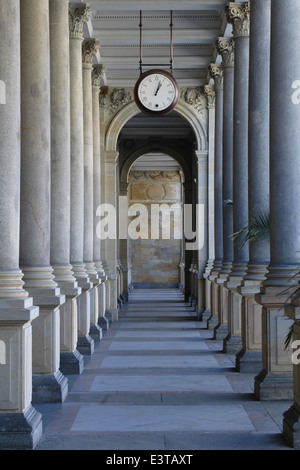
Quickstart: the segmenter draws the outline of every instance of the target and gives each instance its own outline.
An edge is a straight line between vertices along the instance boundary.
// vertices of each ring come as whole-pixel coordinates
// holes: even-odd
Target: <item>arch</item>
[[[126,183],[129,171],[134,162],[140,157],[148,153],[154,152],[153,150],[149,145],[145,145],[135,150],[127,157],[122,166],[120,170],[120,182]],[[184,157],[178,151],[171,147],[167,146],[162,146],[160,150],[161,153],[164,153],[175,159],[179,164],[183,170],[185,182],[189,182],[192,178],[191,174],[191,170]]]
[[[112,120],[107,130],[105,142],[105,147],[106,151],[117,151],[117,145],[119,134],[126,123],[133,117],[140,112],[140,111],[135,102],[131,102],[120,110]],[[196,150],[207,150],[207,133],[204,128],[202,123],[193,107],[180,99],[174,110],[187,120],[194,132],[196,140]]]

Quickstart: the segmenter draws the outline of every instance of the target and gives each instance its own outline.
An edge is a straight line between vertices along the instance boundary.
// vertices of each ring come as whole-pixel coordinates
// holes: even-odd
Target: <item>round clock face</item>
[[[151,115],[156,115],[165,114],[171,111],[177,103],[179,95],[179,89],[176,81],[170,73],[160,70],[152,70],[142,74],[136,84],[134,92],[136,104],[144,112]]]

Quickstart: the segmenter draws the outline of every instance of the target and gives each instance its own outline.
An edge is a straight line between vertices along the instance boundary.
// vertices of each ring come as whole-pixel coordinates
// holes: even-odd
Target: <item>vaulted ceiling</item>
[[[216,58],[215,42],[218,37],[224,35],[226,27],[226,21],[224,13],[225,0],[163,0],[91,0],[86,2],[92,10],[91,20],[85,27],[85,35],[96,38],[100,44],[98,62],[102,63],[106,68],[105,84],[111,87],[133,87],[139,75],[140,45],[140,11],[142,11],[142,47],[143,63],[150,64],[163,64],[168,70],[170,58],[170,11],[173,16],[173,41],[174,75],[178,82],[180,87],[205,85],[208,78],[208,67]],[[149,68],[144,66],[143,71]]]

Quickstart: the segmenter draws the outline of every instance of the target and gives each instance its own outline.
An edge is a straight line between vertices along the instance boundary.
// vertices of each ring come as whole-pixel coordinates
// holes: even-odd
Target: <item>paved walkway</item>
[[[239,450],[291,450],[285,443],[281,435],[282,412],[289,408],[291,402],[259,402],[253,399],[253,376],[236,372],[231,357],[221,352],[221,344],[211,339],[211,332],[205,328],[205,324],[195,320],[195,312],[184,302],[181,293],[175,289],[161,290],[135,290],[130,297],[130,302],[121,309],[119,321],[113,324],[97,345],[93,355],[85,358],[85,368],[81,376],[69,376],[69,395],[63,404],[45,405],[34,405],[43,414],[44,434],[36,450],[221,450],[226,449]]]

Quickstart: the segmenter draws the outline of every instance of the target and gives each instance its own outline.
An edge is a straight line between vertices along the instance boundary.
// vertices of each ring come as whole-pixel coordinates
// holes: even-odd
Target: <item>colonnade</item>
[[[101,171],[110,172],[110,156],[101,155],[99,95],[104,66],[93,61],[99,45],[95,38],[83,38],[83,26],[90,18],[90,9],[85,3],[71,4],[66,0],[3,0],[0,5],[1,64],[0,76],[5,88],[5,97],[1,99],[0,120],[1,209],[0,288],[0,448],[34,448],[42,435],[42,415],[33,407],[35,403],[63,402],[68,392],[68,381],[65,375],[80,374],[83,369],[83,356],[93,354],[95,343],[101,340],[103,329],[109,328],[109,320],[118,320],[118,298],[123,294],[122,269],[112,262],[114,248],[102,242],[96,234],[98,220],[96,208],[102,203],[102,191],[106,192],[108,200],[115,195],[114,188],[101,188]],[[9,58],[8,50],[14,50],[14,61]]]
[[[240,372],[254,373],[254,393],[257,400],[294,400],[294,404],[284,415],[283,434],[292,446],[299,448],[299,367],[292,354],[297,343],[284,347],[288,332],[294,320],[294,340],[299,339],[299,324],[297,315],[299,303],[296,291],[298,284],[299,266],[300,220],[297,208],[300,200],[299,187],[299,124],[300,111],[297,91],[299,87],[299,51],[296,45],[299,40],[299,28],[300,6],[295,0],[252,0],[248,2],[228,3],[225,10],[228,23],[232,25],[232,37],[219,38],[216,47],[223,61],[210,65],[210,76],[214,83],[216,97],[215,114],[215,205],[217,217],[214,224],[215,246],[215,258],[210,268],[206,270],[207,303],[203,318],[217,339],[223,340],[223,352],[236,355],[236,369]],[[264,222],[268,236],[244,241],[242,234],[235,236],[259,219]]]
[[[128,297],[129,278],[126,239],[119,244],[117,237],[100,241],[96,234],[98,221],[97,208],[103,201],[117,208],[119,194],[126,195],[127,188],[118,186],[118,150],[105,150],[101,129],[103,113],[99,104],[99,91],[104,69],[95,59],[99,45],[94,38],[83,38],[83,26],[89,19],[90,11],[86,3],[69,4],[69,0],[1,0],[0,5],[0,76],[2,87],[0,114],[0,235],[0,448],[34,448],[42,435],[42,417],[34,407],[34,403],[63,402],[68,392],[67,374],[79,374],[83,369],[83,356],[93,354],[94,348],[111,321],[117,321],[120,307]],[[292,348],[284,349],[284,341],[290,326],[294,325],[294,339],[300,339],[299,300],[294,293],[297,286],[300,261],[299,164],[298,160],[300,117],[299,97],[300,77],[299,27],[300,7],[298,0],[252,0],[228,4],[225,11],[234,36],[217,38],[216,46],[222,61],[209,66],[211,81],[205,88],[208,110],[207,148],[195,150],[195,185],[190,181],[184,183],[185,202],[204,207],[204,219],[200,219],[204,243],[181,260],[179,267],[179,285],[217,340],[222,340],[224,353],[235,354],[237,371],[255,373],[254,392],[258,400],[294,399],[294,405],[284,414],[283,433],[292,446],[300,447],[298,425],[300,413],[300,376],[297,361],[292,361]],[[270,215],[269,240],[259,239],[242,244],[232,236],[262,214]],[[14,61],[7,53],[14,49]]]

